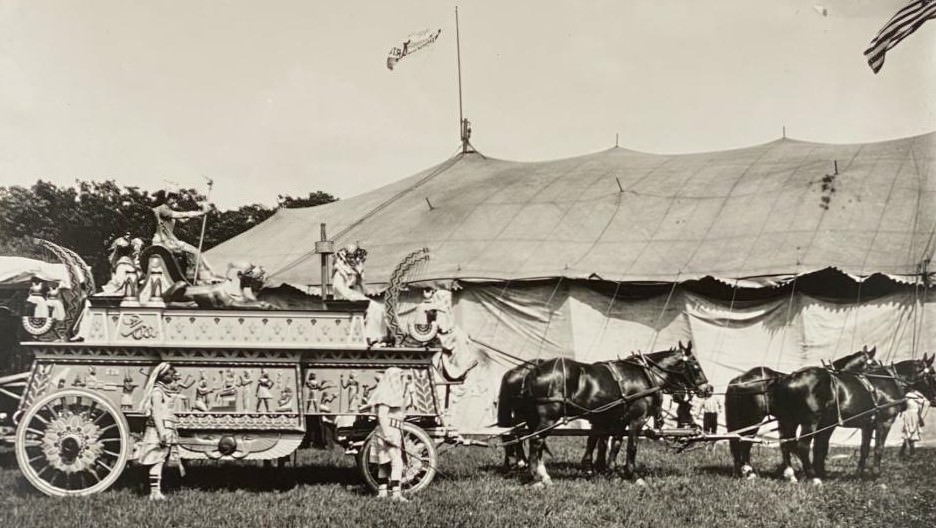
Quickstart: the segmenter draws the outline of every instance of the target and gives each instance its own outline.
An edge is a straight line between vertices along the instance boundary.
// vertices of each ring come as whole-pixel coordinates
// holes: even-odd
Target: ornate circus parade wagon
[[[178,391],[173,404],[180,438],[179,453],[182,460],[281,460],[305,445],[320,443],[326,434],[356,457],[365,482],[376,488],[375,469],[366,461],[376,420],[366,402],[385,368],[400,367],[407,373],[407,419],[403,425],[405,457],[404,488],[412,493],[427,486],[436,474],[436,445],[454,434],[444,426],[432,360],[437,351],[425,340],[408,340],[382,347],[369,347],[364,335],[368,301],[321,300],[318,306],[300,310],[273,309],[250,294],[250,281],[257,281],[257,268],[230,269],[225,283],[198,286],[180,265],[182,261],[162,247],[137,248],[136,268],[95,294],[89,267],[71,251],[47,242],[40,242],[66,264],[68,279],[62,287],[71,297],[53,298],[46,292],[30,292],[31,312],[23,318],[24,346],[35,356],[16,414],[15,454],[23,474],[36,489],[51,496],[86,495],[109,489],[129,463],[146,424],[139,405],[148,375],[161,362],[169,362],[177,372]]]

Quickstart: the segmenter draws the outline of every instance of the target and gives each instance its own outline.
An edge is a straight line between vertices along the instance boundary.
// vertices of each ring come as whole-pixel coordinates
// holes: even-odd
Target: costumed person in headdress
[[[374,346],[385,342],[387,338],[387,329],[385,323],[385,306],[379,299],[369,299],[366,295],[364,289],[364,267],[368,252],[354,244],[349,244],[335,252],[332,282],[336,298],[353,301],[369,301],[368,307],[365,317],[365,338],[368,346]]]
[[[456,325],[451,290],[436,288],[433,284],[423,288],[423,301],[420,306],[422,311],[434,313],[438,343],[441,349],[432,358],[432,374],[436,388],[437,401],[442,404],[444,410],[441,419],[450,438],[460,442],[464,441],[454,427],[449,427],[452,423],[452,405],[462,389],[460,385],[466,378],[469,372],[480,364],[479,355],[472,345],[468,334]]]
[[[109,260],[111,267],[111,278],[109,282],[102,286],[102,294],[122,294],[126,296],[135,295],[139,276],[138,265],[134,259],[134,247],[129,234],[117,238],[112,242],[110,249]]]
[[[174,233],[175,221],[185,221],[205,215],[209,212],[208,204],[203,204],[201,211],[178,211],[174,208],[178,205],[179,194],[160,190],[155,195],[155,205],[152,209],[156,218],[156,229],[152,241],[153,245],[160,245],[173,252],[182,252],[191,255],[195,260],[201,259],[200,274],[204,273],[205,282],[221,282],[221,278],[215,275],[212,268],[197,248],[188,243],[178,239]],[[196,282],[203,277],[195,277]]]
[[[335,254],[332,282],[335,294],[337,298],[353,301],[368,300],[363,288],[363,270],[367,252],[363,249],[354,244],[350,244],[338,250]]]
[[[165,464],[181,466],[178,459],[178,438],[176,430],[176,417],[173,411],[173,399],[176,392],[176,371],[170,364],[162,362],[150,374],[144,389],[140,411],[146,418],[146,427],[137,457],[139,464],[152,466],[149,471],[150,500],[161,500],[165,499],[161,489],[162,474]]]
[[[408,502],[407,498],[402,495],[401,480],[404,466],[403,455],[404,451],[402,428],[405,417],[406,387],[403,371],[396,367],[390,367],[384,373],[370,397],[367,407],[376,410],[378,422],[374,435],[374,441],[369,454],[370,462],[378,465],[378,498],[388,497],[393,500]]]
[[[919,391],[913,390],[905,395],[906,403],[906,408],[901,415],[901,421],[902,445],[899,452],[899,458],[910,457],[914,456],[915,443],[921,439],[921,428],[925,425],[923,420],[927,403],[926,399]]]

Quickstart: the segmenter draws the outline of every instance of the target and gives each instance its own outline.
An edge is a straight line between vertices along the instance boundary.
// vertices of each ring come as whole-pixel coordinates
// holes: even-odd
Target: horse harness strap
[[[880,392],[870,381],[864,374],[855,374],[856,378],[861,382],[863,386],[868,392],[871,398],[873,407],[875,411],[872,416],[872,420],[876,420],[878,416],[876,412],[880,405],[881,401]]]
[[[836,372],[827,367],[827,370],[830,376],[830,386],[833,396],[836,408],[837,418],[837,422],[840,427],[844,425],[841,412],[841,405],[839,397],[839,381]]]
[[[617,384],[619,389],[619,393],[621,398],[625,398],[624,389],[623,385],[624,381],[617,369],[612,366],[611,362],[603,362],[604,366],[606,367]]]

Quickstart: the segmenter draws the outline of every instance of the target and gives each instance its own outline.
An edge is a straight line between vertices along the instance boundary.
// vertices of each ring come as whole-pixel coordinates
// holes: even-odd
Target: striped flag
[[[435,42],[441,34],[441,29],[433,31],[425,30],[411,35],[398,46],[394,46],[388,54],[386,65],[389,70],[393,70],[395,65],[406,56],[411,54]]]
[[[928,20],[936,17],[936,0],[912,0],[892,17],[878,33],[868,46],[864,53],[870,67],[874,73],[878,73],[883,65],[886,52],[891,49],[916,30]]]

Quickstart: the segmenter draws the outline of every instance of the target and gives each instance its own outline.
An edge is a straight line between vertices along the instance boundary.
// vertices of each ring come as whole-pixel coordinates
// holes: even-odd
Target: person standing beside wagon
[[[921,428],[925,425],[923,419],[925,413],[926,399],[920,392],[913,390],[906,394],[906,408],[900,416],[901,422],[902,444],[899,453],[899,458],[911,457],[914,455],[915,443],[921,439]]]
[[[718,418],[721,411],[721,404],[719,400],[714,397],[714,386],[707,384],[700,390],[700,397],[701,401],[699,404],[701,413],[703,428],[703,432],[707,434],[717,434]]]
[[[162,472],[167,461],[172,465],[178,463],[178,438],[176,430],[176,418],[173,408],[173,399],[176,392],[176,373],[174,368],[163,361],[152,371],[146,383],[141,404],[141,412],[146,418],[146,427],[136,460],[141,464],[150,466],[149,474],[150,500],[162,500],[166,499],[161,490]]]
[[[389,498],[396,501],[409,502],[402,494],[401,482],[404,466],[403,456],[404,452],[402,426],[405,418],[406,392],[407,387],[402,369],[391,367],[384,372],[367,405],[377,413],[378,426],[375,431],[375,440],[371,449],[369,462],[378,465],[378,498]]]

